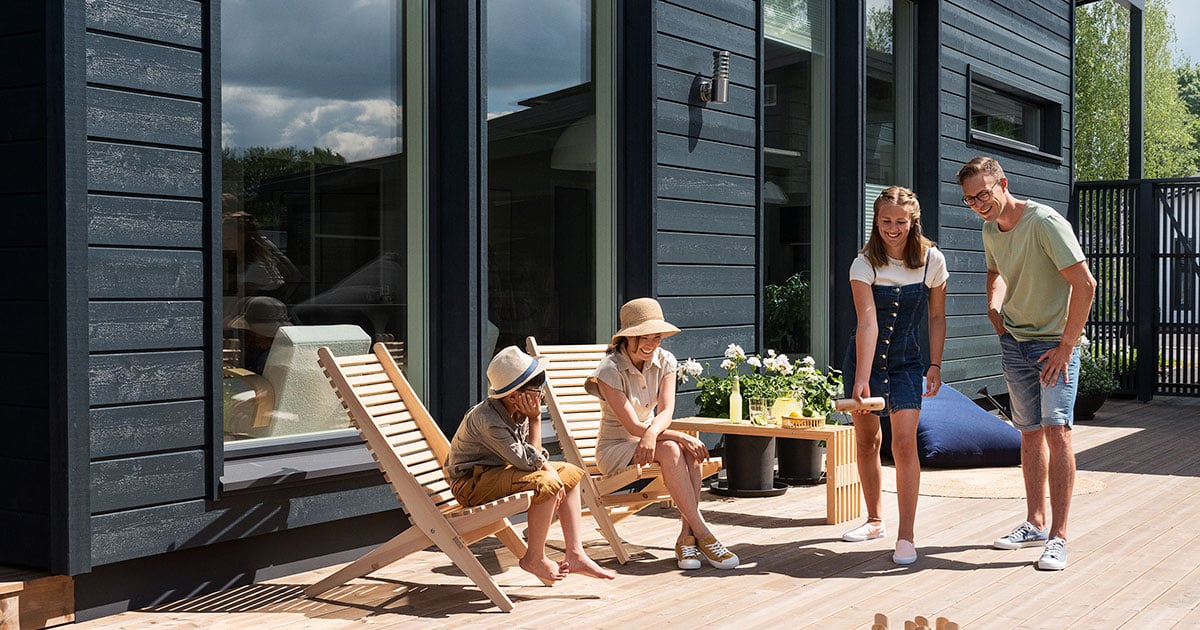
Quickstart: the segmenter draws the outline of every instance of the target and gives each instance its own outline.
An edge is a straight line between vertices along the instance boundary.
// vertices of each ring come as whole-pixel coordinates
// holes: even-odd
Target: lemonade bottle
[[[733,379],[733,386],[729,400],[729,414],[730,422],[736,424],[741,423],[742,419],[742,397],[740,391],[740,384],[738,376],[734,374]]]

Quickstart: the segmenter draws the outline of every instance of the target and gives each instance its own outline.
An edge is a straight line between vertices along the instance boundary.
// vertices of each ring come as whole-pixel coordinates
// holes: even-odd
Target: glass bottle
[[[740,391],[740,384],[738,375],[733,375],[733,385],[729,400],[729,417],[731,423],[740,423],[742,420],[742,397]]]

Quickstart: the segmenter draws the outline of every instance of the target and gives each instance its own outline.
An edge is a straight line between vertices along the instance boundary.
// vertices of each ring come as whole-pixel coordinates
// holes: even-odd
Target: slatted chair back
[[[603,344],[565,345],[538,345],[534,337],[527,339],[527,347],[532,355],[549,359],[546,374],[545,402],[550,411],[556,434],[571,438],[558,440],[566,460],[594,474],[599,474],[599,469],[596,463],[596,447],[602,413],[601,400],[585,391],[584,384],[606,355],[607,346]]]
[[[318,361],[408,515],[413,525],[353,562],[305,589],[306,596],[316,596],[434,544],[502,610],[511,611],[513,604],[466,545],[494,535],[518,558],[525,556],[527,546],[511,525],[508,517],[528,509],[533,492],[516,493],[482,505],[465,508],[454,499],[442,467],[451,446],[402,373],[386,343],[376,343],[371,354],[336,357],[325,347],[318,349]]]
[[[422,501],[432,502],[439,512],[447,513],[462,509],[451,493],[442,465],[449,452],[449,442],[397,366],[386,346],[377,344],[372,354],[335,357],[325,348],[318,351],[319,361],[340,394],[350,392],[351,396],[343,396],[343,404],[349,409],[352,422],[361,435],[407,512]]]

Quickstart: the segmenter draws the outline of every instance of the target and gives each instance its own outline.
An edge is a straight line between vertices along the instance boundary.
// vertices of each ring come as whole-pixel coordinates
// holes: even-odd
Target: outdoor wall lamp
[[[699,87],[699,97],[701,101],[722,104],[727,103],[729,78],[729,60],[730,52],[725,50],[713,51],[713,70],[711,80],[701,80]]]

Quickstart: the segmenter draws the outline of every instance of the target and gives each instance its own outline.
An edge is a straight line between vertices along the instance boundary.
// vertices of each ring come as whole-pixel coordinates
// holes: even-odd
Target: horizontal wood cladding
[[[740,296],[705,296],[663,297],[659,299],[666,320],[682,328],[714,326],[732,326],[753,324],[755,317],[755,299],[753,295]]]
[[[660,99],[702,108],[701,110],[693,113],[702,119],[708,112],[724,112],[753,118],[755,110],[756,90],[736,85],[730,84],[728,101],[722,104],[701,102],[698,96],[699,82],[711,74],[711,69],[702,76],[662,67],[656,69],[656,80]]]
[[[0,143],[19,141],[44,139],[47,132],[45,86],[38,85],[12,88],[0,88],[0,120],[5,121],[0,127]]]
[[[47,275],[47,251],[43,248],[32,247],[28,248],[10,248],[0,249],[0,269],[5,270],[0,276],[0,293],[6,302],[13,301],[44,301],[48,298]]]
[[[0,36],[0,58],[6,61],[0,64],[0,87],[9,87],[41,85],[46,84],[46,62],[44,54],[31,54],[31,51],[45,52],[45,36],[41,29],[33,31]],[[45,19],[44,14],[41,19]]]
[[[720,173],[706,172],[668,166],[659,166],[657,170],[658,195],[663,198],[753,206],[756,202],[755,178],[748,176],[727,175]]]
[[[151,455],[91,463],[91,505],[93,513],[98,513],[187,500],[201,497],[205,489],[204,453],[197,451]]]
[[[17,247],[46,247],[48,224],[46,219],[47,199],[43,190],[35,193],[23,194],[12,194],[0,196],[0,207],[4,207],[6,229],[0,231],[0,248]]]
[[[4,37],[34,31],[43,31],[45,27],[45,10],[44,3],[38,2],[4,2],[0,8],[0,37]]]
[[[657,127],[658,131],[699,139],[753,147],[758,132],[753,118],[706,108],[702,109],[678,102],[660,101],[657,108]]]
[[[754,176],[756,165],[755,151],[753,147],[716,142],[689,137],[663,133],[659,133],[657,137],[659,162],[661,164],[733,175]]]
[[[203,193],[203,158],[201,152],[103,142],[89,141],[87,151],[87,163],[90,191],[97,192],[132,193],[141,194],[200,198]]]
[[[204,342],[203,332],[205,307],[202,301],[122,301],[114,302],[92,301],[89,305],[89,346],[92,351],[143,350],[174,348],[200,348]]]
[[[87,93],[87,126],[89,136],[126,141],[200,148],[203,144],[203,108],[200,102],[100,88],[88,88]]]
[[[90,248],[88,271],[89,296],[94,299],[116,298],[203,298],[204,278],[203,252],[197,251],[150,250],[121,248]]]
[[[98,565],[234,540],[342,519],[398,509],[398,502],[389,485],[380,484],[379,472],[375,472],[344,479],[295,486],[270,492],[249,491],[226,494],[219,503],[197,500],[92,516],[92,562]]]
[[[199,248],[204,245],[204,208],[202,202],[194,201],[144,198],[103,195],[89,195],[88,200],[88,239],[92,245],[108,245]]]
[[[993,330],[989,330],[990,334],[985,334],[978,336],[956,337],[947,339],[944,359],[950,360],[979,357],[996,356],[1000,354],[999,338]]]
[[[707,234],[660,232],[657,241],[659,263],[693,263],[700,264],[718,261],[732,265],[745,265],[750,266],[754,265],[757,250],[755,238],[750,236],[734,236]]]
[[[755,208],[751,206],[735,206],[695,201],[660,199],[658,203],[658,226],[661,230],[684,231],[702,231],[710,233],[749,236],[755,236]]]
[[[718,49],[706,43],[698,43],[659,33],[655,39],[657,64],[687,73],[702,75],[706,77],[711,76],[713,64],[713,52]],[[754,58],[738,55],[731,55],[729,62],[730,84],[754,89],[757,76]]]
[[[0,557],[4,558],[7,564],[34,567],[45,566],[45,551],[50,545],[50,517],[46,514],[34,514],[22,512],[0,512],[0,523],[3,527],[4,535],[0,537]]]
[[[714,6],[724,5],[733,11],[723,11],[721,18],[691,10],[696,6],[690,2],[675,4],[661,1],[657,3],[656,26],[658,31],[686,40],[698,41],[716,50],[724,50],[753,59],[757,54],[757,43],[755,31],[756,13],[754,2],[732,1],[723,3],[709,3]],[[711,74],[711,57],[707,73]]]
[[[0,442],[0,457],[13,457],[22,459],[45,460],[49,459],[49,413],[46,407],[46,401],[42,401],[42,407],[24,407],[7,404],[0,405],[0,429],[5,437]]]
[[[86,0],[86,24],[88,28],[196,48],[202,46],[202,4],[194,0]]]
[[[657,295],[662,296],[723,296],[746,294],[754,294],[756,274],[754,267],[731,267],[712,265],[694,265],[660,264],[658,268],[658,278]]]
[[[0,169],[5,175],[0,180],[0,195],[13,194],[31,194],[44,193],[47,187],[46,150],[45,142],[41,140],[32,140],[0,144]]]
[[[90,401],[92,406],[201,398],[205,396],[205,357],[203,352],[198,351],[178,351],[93,355],[89,359],[89,379]]]
[[[138,453],[198,448],[204,446],[206,431],[206,403],[200,400],[184,401],[99,408],[90,410],[90,445],[92,458],[104,458],[130,455]]]
[[[103,85],[171,95],[198,98],[203,95],[203,60],[200,52],[152,43],[131,40],[93,33],[86,35],[87,79],[90,84]]]
[[[705,359],[713,362],[712,367],[716,368],[720,362],[720,356],[729,344],[738,344],[749,351],[754,347],[755,329],[753,325],[741,326],[717,327],[687,329],[671,337],[669,344],[663,343],[681,361],[688,358]]]
[[[38,460],[15,458],[0,458],[0,478],[4,479],[5,490],[0,493],[0,512],[20,512],[34,514],[45,514],[49,512],[49,493],[45,492],[46,480],[49,476],[49,463],[44,460]]]
[[[20,302],[0,301],[0,330],[5,331],[0,337],[0,353],[17,353],[46,354],[49,350],[49,315],[47,302],[41,301]]]

